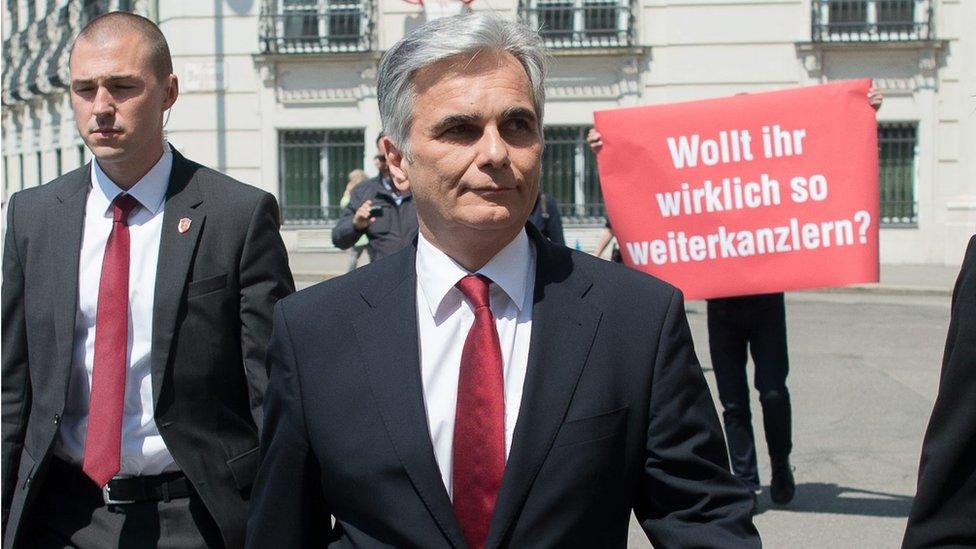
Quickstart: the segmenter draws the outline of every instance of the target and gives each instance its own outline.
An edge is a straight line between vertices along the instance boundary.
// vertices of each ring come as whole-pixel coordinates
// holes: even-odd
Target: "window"
[[[922,40],[930,38],[931,5],[933,0],[814,0],[814,40],[848,42]]]
[[[542,191],[551,194],[559,205],[562,216],[575,223],[600,223],[604,214],[604,208],[597,170],[596,159],[585,139],[590,126],[552,126],[544,128],[546,143],[543,159],[541,185]]]
[[[314,45],[318,40],[319,34],[318,29],[317,2],[313,1],[289,0],[282,0],[282,7],[284,34],[285,39],[297,46]]]
[[[532,28],[539,28],[547,46],[557,48],[607,47],[628,46],[631,42],[631,13],[629,0],[523,0],[528,3],[522,6],[522,17]]]
[[[84,0],[82,10],[82,26],[96,17],[109,11],[109,2],[106,0]]]
[[[881,224],[889,226],[915,226],[917,222],[917,210],[915,182],[917,146],[917,122],[898,122],[896,123],[878,123],[880,203]]]
[[[263,26],[265,50],[282,53],[309,53],[359,51],[366,51],[370,50],[369,27],[369,11],[367,3],[363,0],[279,0],[277,14],[269,14],[272,19]]]
[[[348,180],[348,173],[355,169],[362,169],[365,149],[365,132],[361,129],[345,129],[341,130],[293,130],[281,131],[279,135],[279,160],[280,193],[284,220],[288,223],[317,223],[337,218],[340,212],[339,202]]]

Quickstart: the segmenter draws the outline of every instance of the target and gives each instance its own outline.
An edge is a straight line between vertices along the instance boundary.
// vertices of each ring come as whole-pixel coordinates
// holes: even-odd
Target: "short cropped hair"
[[[75,39],[72,46],[72,53],[76,44],[82,40],[92,43],[101,43],[130,32],[138,33],[149,47],[150,62],[154,72],[161,81],[173,73],[173,66],[169,47],[164,35],[156,24],[147,18],[128,12],[116,11],[97,16],[86,25]]]
[[[545,98],[544,82],[548,66],[548,57],[539,33],[520,23],[504,19],[494,14],[474,13],[436,19],[426,23],[402,38],[384,55],[380,63],[377,90],[379,108],[384,134],[409,158],[408,136],[413,120],[413,104],[416,91],[412,81],[416,73],[423,68],[449,58],[465,54],[473,55],[484,50],[505,51],[514,56],[524,68],[529,79],[539,132],[541,137]]]

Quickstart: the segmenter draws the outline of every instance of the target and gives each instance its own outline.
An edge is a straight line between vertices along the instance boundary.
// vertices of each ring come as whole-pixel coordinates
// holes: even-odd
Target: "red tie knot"
[[[120,222],[127,223],[128,218],[132,211],[140,205],[138,201],[135,198],[128,194],[123,193],[117,196],[112,202],[113,214],[113,222],[118,223]]]
[[[460,280],[455,286],[460,290],[475,309],[490,306],[489,295],[489,287],[491,280],[482,275],[467,275]]]

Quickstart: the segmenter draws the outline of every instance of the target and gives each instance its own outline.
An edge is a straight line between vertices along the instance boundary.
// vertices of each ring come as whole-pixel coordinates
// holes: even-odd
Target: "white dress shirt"
[[[125,400],[122,422],[121,476],[153,475],[178,469],[163,441],[153,418],[153,395],[151,379],[151,343],[155,282],[165,200],[173,159],[171,150],[166,143],[163,155],[150,171],[127,192],[141,204],[129,216],[130,254],[128,300],[129,324]],[[78,299],[75,321],[73,351],[68,393],[55,452],[61,458],[79,465],[83,464],[94,356],[97,305],[103,256],[113,223],[111,203],[122,191],[100,168],[97,161],[92,161],[91,184],[87,199],[79,268]]]
[[[474,321],[474,310],[454,284],[470,273],[443,252],[435,247],[420,234],[416,257],[418,330],[423,391],[428,423],[437,462],[448,494],[452,496],[452,453],[460,364],[464,342]],[[503,359],[505,424],[505,454],[507,459],[511,447],[516,421],[518,417],[527,365],[531,332],[533,299],[536,265],[536,252],[524,230],[477,272],[493,281],[489,290],[490,306],[495,319]]]

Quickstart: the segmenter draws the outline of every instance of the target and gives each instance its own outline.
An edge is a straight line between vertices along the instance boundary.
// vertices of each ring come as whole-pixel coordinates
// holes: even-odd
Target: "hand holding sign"
[[[874,281],[878,278],[877,218],[878,208],[876,129],[872,107],[866,100],[870,80],[860,80],[786,91],[677,104],[596,112],[596,130],[587,137],[592,147],[602,149],[599,166],[607,209],[628,265],[654,274],[679,286],[689,299],[751,294]]]

